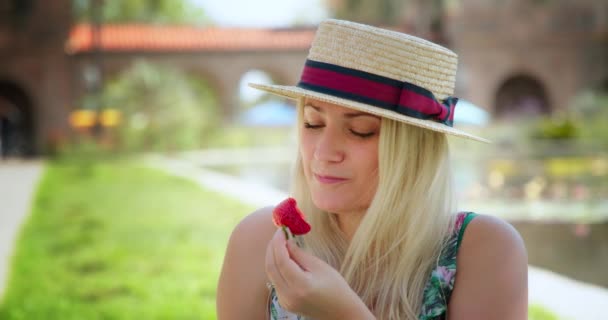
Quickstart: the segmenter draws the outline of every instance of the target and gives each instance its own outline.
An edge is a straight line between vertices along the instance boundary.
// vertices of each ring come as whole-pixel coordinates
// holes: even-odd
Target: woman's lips
[[[348,179],[337,177],[330,176],[326,176],[315,174],[314,175],[315,179],[321,183],[326,184],[333,184],[342,182],[348,180]]]

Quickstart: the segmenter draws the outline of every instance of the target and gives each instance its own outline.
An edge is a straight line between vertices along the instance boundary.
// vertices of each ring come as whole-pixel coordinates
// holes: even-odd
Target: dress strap
[[[432,271],[424,290],[421,310],[419,316],[419,320],[438,320],[446,318],[448,303],[455,284],[455,280],[457,263],[456,263],[459,246],[463,236],[467,225],[476,215],[474,212],[458,212],[452,233],[445,244],[439,257],[438,262]]]
[[[464,232],[467,226],[471,220],[477,216],[477,214],[473,212],[466,212],[465,215],[464,222],[463,220],[462,225],[458,231],[457,248],[459,248],[463,237],[464,236]]]

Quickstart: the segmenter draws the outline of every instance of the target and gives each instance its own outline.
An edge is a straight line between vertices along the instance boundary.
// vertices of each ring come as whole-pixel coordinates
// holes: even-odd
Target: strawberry
[[[273,220],[274,224],[278,227],[286,227],[290,230],[293,235],[302,235],[307,233],[311,230],[311,226],[305,221],[305,217],[303,213],[297,208],[297,204],[295,199],[291,198],[287,198],[280,203],[274,208],[273,213]]]

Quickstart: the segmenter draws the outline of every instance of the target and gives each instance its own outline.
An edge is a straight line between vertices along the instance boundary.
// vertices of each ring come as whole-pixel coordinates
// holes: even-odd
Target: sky
[[[301,24],[318,24],[318,22],[327,17],[328,13],[323,4],[323,0],[188,0],[203,8],[207,16],[218,26],[243,27],[285,27],[290,26],[297,22]]]

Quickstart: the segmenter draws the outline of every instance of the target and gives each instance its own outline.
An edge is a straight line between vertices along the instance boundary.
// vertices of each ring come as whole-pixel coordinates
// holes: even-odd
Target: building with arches
[[[32,155],[42,153],[50,146],[69,135],[68,114],[79,106],[80,97],[100,86],[97,82],[111,78],[127,68],[137,59],[144,59],[152,63],[169,64],[205,80],[215,92],[226,119],[231,119],[238,107],[238,87],[243,75],[254,69],[268,73],[275,82],[293,84],[297,83],[315,28],[259,29],[241,29],[138,25],[104,25],[100,30],[99,43],[93,40],[91,26],[73,24],[71,17],[71,1],[10,0],[0,3],[0,149],[4,155]],[[608,87],[608,4],[604,1],[542,1],[526,0],[492,1],[453,1],[454,5],[445,8],[444,37],[448,46],[460,55],[456,94],[492,112],[495,118],[546,114],[567,108],[571,99],[581,90],[587,88]],[[408,31],[404,24],[393,29]],[[340,1],[332,0],[333,5],[339,5]]]
[[[568,108],[573,97],[584,88],[600,89],[605,88],[608,81],[608,3],[604,1],[532,1],[528,0],[488,1],[469,0],[459,1],[457,6],[447,10],[448,21],[446,31],[453,48],[460,56],[459,78],[457,82],[457,94],[491,111],[495,118],[517,115],[546,114]]]

